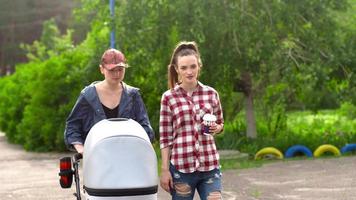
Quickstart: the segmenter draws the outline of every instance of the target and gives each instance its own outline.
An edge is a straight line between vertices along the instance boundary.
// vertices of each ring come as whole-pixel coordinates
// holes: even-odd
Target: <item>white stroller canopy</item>
[[[98,196],[132,196],[152,194],[157,193],[158,182],[157,165],[157,158],[148,136],[144,129],[136,121],[129,119],[114,119],[110,120],[103,120],[94,125],[88,135],[84,146],[83,167],[83,174],[84,188],[89,195]]]

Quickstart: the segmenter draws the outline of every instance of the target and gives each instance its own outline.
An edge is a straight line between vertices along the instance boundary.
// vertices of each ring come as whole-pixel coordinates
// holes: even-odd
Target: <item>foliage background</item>
[[[15,74],[0,78],[0,129],[5,132],[9,141],[23,145],[27,150],[44,151],[64,151],[63,134],[65,120],[82,88],[93,81],[102,79],[98,69],[100,57],[103,51],[108,48],[110,29],[115,28],[117,48],[123,51],[132,67],[127,70],[125,82],[140,88],[153,126],[158,137],[159,102],[162,94],[167,88],[167,67],[171,52],[178,41],[185,40],[195,40],[199,45],[203,62],[203,69],[199,79],[204,83],[218,89],[223,106],[226,124],[224,133],[216,139],[220,148],[240,149],[252,153],[263,146],[273,145],[283,149],[297,143],[313,146],[324,143],[332,143],[339,146],[349,142],[355,142],[355,115],[349,113],[356,112],[355,62],[356,42],[356,0],[302,0],[298,1],[282,0],[246,1],[228,0],[221,1],[207,0],[188,1],[154,0],[131,1],[117,0],[115,17],[110,16],[108,2],[103,0],[83,1],[80,7],[75,10],[73,18],[76,24],[81,24],[80,28],[88,31],[84,40],[78,44],[74,43],[73,34],[78,31],[75,26],[62,35],[54,19],[44,23],[42,37],[33,43],[21,46],[27,53],[28,63],[17,65]],[[243,73],[251,73],[258,137],[255,141],[245,136],[246,129],[244,102],[245,95],[235,90]],[[332,123],[347,124],[337,128],[326,123],[325,118],[316,116],[323,114],[323,109],[334,109],[328,115],[336,116]],[[306,119],[313,118],[306,123]]]

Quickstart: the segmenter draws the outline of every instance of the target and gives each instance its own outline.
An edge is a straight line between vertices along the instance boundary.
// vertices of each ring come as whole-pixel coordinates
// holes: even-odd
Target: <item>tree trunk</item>
[[[235,91],[240,92],[242,92],[245,96],[246,119],[247,133],[247,137],[252,138],[256,138],[257,136],[256,127],[256,123],[254,113],[253,97],[252,86],[252,80],[251,76],[249,72],[243,72],[241,75],[240,79],[237,80],[235,86]]]
[[[249,93],[249,94],[245,96],[246,116],[247,133],[247,137],[252,138],[257,138],[256,125],[255,117],[254,114],[253,97],[252,93]]]

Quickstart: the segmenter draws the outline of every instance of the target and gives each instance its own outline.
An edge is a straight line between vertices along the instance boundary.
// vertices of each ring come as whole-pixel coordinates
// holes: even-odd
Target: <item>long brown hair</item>
[[[168,87],[171,89],[175,87],[176,83],[178,83],[178,75],[176,70],[178,57],[191,55],[195,55],[197,58],[199,66],[202,67],[202,64],[197,44],[193,41],[180,41],[176,46],[172,54],[171,60],[169,65],[168,66]]]

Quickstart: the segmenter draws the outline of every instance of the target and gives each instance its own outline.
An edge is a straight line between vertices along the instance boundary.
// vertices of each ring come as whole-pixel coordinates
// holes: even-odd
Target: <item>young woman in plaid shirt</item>
[[[168,67],[168,80],[170,89],[162,95],[160,114],[160,144],[162,159],[162,166],[160,182],[162,188],[171,194],[173,200],[192,200],[194,196],[195,190],[197,190],[201,199],[204,200],[222,199],[221,194],[221,173],[219,169],[219,157],[214,140],[214,135],[220,133],[223,129],[223,114],[218,94],[216,90],[211,87],[204,85],[198,81],[198,76],[202,66],[199,51],[196,42],[180,42],[173,51],[171,61]],[[206,114],[212,114],[216,116],[217,120],[210,128],[208,133],[204,133],[203,116]]]

